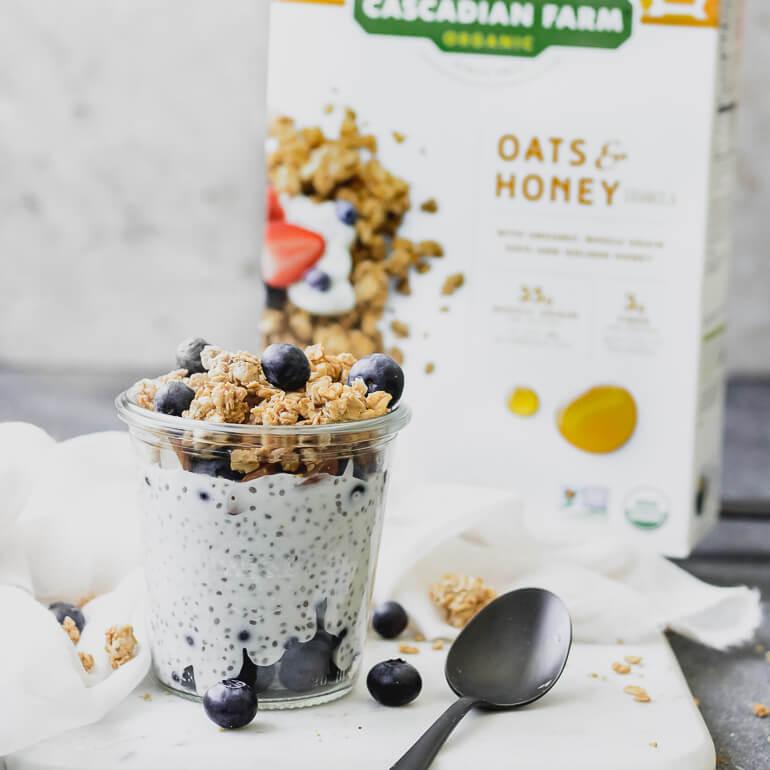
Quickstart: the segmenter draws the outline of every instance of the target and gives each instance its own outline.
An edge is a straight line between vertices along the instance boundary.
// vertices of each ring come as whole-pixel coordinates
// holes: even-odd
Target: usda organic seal
[[[669,517],[669,504],[667,499],[658,489],[643,487],[635,490],[628,495],[624,503],[625,516],[632,525],[643,530],[656,530],[663,526]]]

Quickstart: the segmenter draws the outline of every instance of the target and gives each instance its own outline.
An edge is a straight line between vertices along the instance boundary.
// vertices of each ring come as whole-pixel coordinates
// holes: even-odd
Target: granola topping
[[[132,625],[125,625],[123,626],[113,626],[107,629],[105,633],[105,649],[108,654],[112,669],[117,669],[135,657],[138,642],[134,634]]]
[[[456,573],[446,574],[438,583],[432,585],[429,590],[429,595],[432,602],[443,612],[446,622],[453,627],[462,628],[482,609],[490,603],[497,595],[495,591],[485,584],[481,578],[468,576]]]
[[[73,644],[77,644],[80,639],[80,632],[75,622],[71,617],[67,616],[63,620],[61,624],[62,627],[69,637]]]

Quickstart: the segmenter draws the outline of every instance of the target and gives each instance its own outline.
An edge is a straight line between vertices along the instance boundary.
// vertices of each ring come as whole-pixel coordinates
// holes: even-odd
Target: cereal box
[[[386,352],[404,364],[415,418],[401,452],[413,480],[445,479],[520,490],[531,514],[550,527],[609,526],[666,554],[684,556],[718,515],[724,364],[723,353],[740,7],[736,0],[295,0],[273,3],[270,58],[268,167],[269,197],[262,277],[266,293],[261,329],[266,342],[322,343],[329,351]]]

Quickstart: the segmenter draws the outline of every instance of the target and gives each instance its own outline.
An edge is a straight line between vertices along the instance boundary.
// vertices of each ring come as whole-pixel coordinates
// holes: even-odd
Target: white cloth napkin
[[[0,423],[0,657],[0,691],[9,705],[0,721],[0,757],[64,731],[98,721],[136,688],[149,670],[150,663],[143,618],[144,580],[139,568],[141,553],[133,460],[127,434],[112,432],[84,436],[58,444],[39,428],[21,423]],[[104,633],[110,626],[132,624],[140,644],[135,658],[113,672],[106,654]],[[56,600],[74,601],[91,594],[99,595],[82,609],[87,620],[78,645],[73,644],[46,606]],[[77,653],[85,652],[94,656],[94,669],[86,674]]]
[[[131,693],[146,675],[151,664],[143,618],[144,587],[134,467],[127,433],[92,434],[58,444],[37,427],[17,423],[0,424],[0,619],[0,693],[14,707],[0,719],[0,757],[66,730],[96,722]],[[585,529],[562,531],[559,540],[536,535],[515,495],[499,490],[444,485],[395,490],[385,527],[377,591],[379,598],[396,598],[409,610],[415,626],[430,638],[452,638],[456,633],[429,602],[426,587],[449,571],[479,576],[499,592],[521,586],[543,586],[561,595],[571,610],[577,641],[600,642],[630,641],[667,626],[718,649],[750,639],[760,620],[759,593],[747,588],[711,588],[665,560]],[[85,606],[86,628],[75,647],[46,608],[51,600],[71,601],[93,592],[100,596]],[[137,657],[112,672],[104,650],[104,631],[111,625],[133,624],[139,644]],[[96,663],[93,673],[85,674],[76,652],[92,653]]]
[[[527,516],[522,501],[509,491],[444,484],[423,486],[410,490],[397,489],[384,532],[376,595],[378,600],[395,599],[407,609],[416,628],[428,638],[454,639],[457,633],[430,602],[427,588],[449,572],[481,577],[499,593],[531,585],[551,590],[565,601],[572,615],[575,641],[594,643],[638,640],[668,628],[719,650],[751,640],[761,620],[760,595],[756,589],[714,587],[696,579],[666,559],[624,542],[602,529],[581,524],[546,530],[538,526],[537,517]]]

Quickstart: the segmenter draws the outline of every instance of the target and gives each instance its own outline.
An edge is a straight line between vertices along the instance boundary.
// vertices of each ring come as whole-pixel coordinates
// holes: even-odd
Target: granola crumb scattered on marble
[[[441,293],[444,295],[451,295],[465,284],[465,278],[463,273],[455,273],[448,276],[445,280],[442,286]]]
[[[430,213],[436,213],[439,208],[438,203],[435,198],[429,198],[420,204],[420,208],[423,212]]]
[[[429,362],[425,364],[425,373],[428,374],[432,374],[435,370],[435,363],[433,362]]]
[[[432,602],[443,612],[446,622],[453,627],[462,628],[482,609],[490,603],[497,595],[495,591],[484,583],[480,577],[473,577],[456,573],[448,573],[438,582],[429,587],[429,596]]]
[[[407,139],[406,135],[398,131],[393,130],[392,135],[394,139],[397,143],[402,144]]]
[[[426,638],[423,633],[417,632],[414,638],[416,642],[422,642],[426,641]]]
[[[630,666],[626,664],[618,662],[613,662],[611,667],[614,672],[622,675],[629,674],[631,670]]]
[[[400,365],[404,363],[404,356],[403,351],[399,348],[394,346],[390,348],[387,352],[388,355]]]
[[[414,654],[419,654],[420,651],[419,648],[412,645],[404,644],[400,644],[398,649],[400,653],[409,655]]]
[[[633,655],[625,655],[624,658],[625,662],[632,665],[638,665],[642,663],[642,657]]]
[[[142,698],[145,702],[149,702],[152,701],[152,694],[148,692],[149,693],[143,693]]]
[[[80,632],[76,624],[72,618],[67,616],[62,620],[61,626],[67,634],[74,645],[80,640]]]
[[[409,326],[405,323],[397,320],[393,320],[390,325],[391,330],[396,337],[401,339],[409,337],[410,331]]]
[[[78,653],[79,658],[84,670],[88,673],[92,671],[94,667],[94,659],[92,655],[88,653],[82,652]]]
[[[763,719],[770,716],[770,709],[765,704],[761,703],[755,703],[752,707],[753,714],[757,717]]]
[[[444,641],[440,639],[436,640],[432,643],[432,649],[436,651],[440,651],[444,649]]]
[[[105,649],[108,654],[112,668],[116,669],[128,662],[135,656],[138,643],[131,625],[126,625],[122,626],[113,626],[107,629],[105,633]]]
[[[629,685],[624,688],[624,693],[632,696],[636,702],[642,702],[644,703],[651,702],[651,698],[645,689],[636,685]]]

